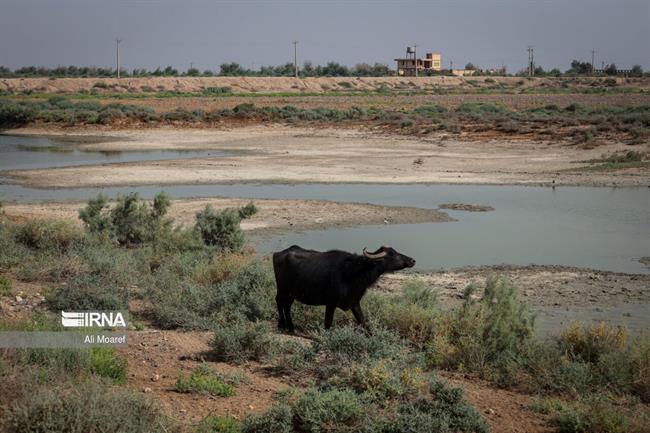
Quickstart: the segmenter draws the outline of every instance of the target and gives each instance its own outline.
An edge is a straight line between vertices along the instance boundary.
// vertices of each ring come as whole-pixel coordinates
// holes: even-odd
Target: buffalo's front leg
[[[325,320],[324,324],[325,328],[325,329],[329,329],[332,326],[333,322],[334,314],[336,307],[336,305],[326,305]]]
[[[351,309],[356,320],[359,325],[364,325],[365,323],[365,319],[363,313],[361,309],[360,304],[356,304],[351,307]]]

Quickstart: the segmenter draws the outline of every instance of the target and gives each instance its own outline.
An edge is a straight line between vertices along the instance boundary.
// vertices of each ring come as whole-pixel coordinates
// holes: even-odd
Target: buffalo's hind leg
[[[336,305],[326,305],[325,319],[324,323],[325,329],[330,329],[333,323],[334,314],[336,307]]]
[[[276,296],[276,302],[278,313],[278,328],[281,329],[285,329],[287,328],[287,324],[285,316],[283,309],[283,304],[281,298],[278,296]]]
[[[294,333],[294,326],[291,317],[291,308],[294,300],[292,299],[288,299],[283,302],[283,308],[284,316],[286,323],[286,329],[287,329],[289,333]]]

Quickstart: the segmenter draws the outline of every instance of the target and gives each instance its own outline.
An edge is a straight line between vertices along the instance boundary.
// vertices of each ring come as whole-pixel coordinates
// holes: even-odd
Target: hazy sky
[[[442,53],[444,66],[462,67],[469,61],[484,67],[506,64],[511,72],[524,68],[527,58],[526,45],[534,45],[536,63],[548,69],[555,67],[565,70],[573,58],[590,61],[592,48],[596,50],[596,64],[613,62],[621,68],[639,64],[650,70],[650,0],[467,0],[445,1],[292,1],[122,0],[0,0],[0,64],[13,68],[28,65],[80,65],[115,66],[115,37],[121,37],[122,66],[128,69],[170,65],[185,70],[192,61],[197,68],[218,70],[218,64],[234,61],[250,68],[293,61],[292,40],[297,39],[299,63],[309,60],[318,65],[332,60],[349,65],[362,62],[381,62],[394,67],[393,58],[403,55],[406,44],[418,43],[418,52],[437,51]]]

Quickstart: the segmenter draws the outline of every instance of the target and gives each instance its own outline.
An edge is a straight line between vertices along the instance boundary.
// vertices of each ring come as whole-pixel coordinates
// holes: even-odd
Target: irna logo
[[[61,311],[62,325],[65,327],[81,327],[122,328],[126,328],[127,325],[122,312],[69,312]]]

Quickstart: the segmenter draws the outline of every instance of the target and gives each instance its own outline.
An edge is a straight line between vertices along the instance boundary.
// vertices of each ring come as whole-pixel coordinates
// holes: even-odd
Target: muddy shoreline
[[[207,204],[211,204],[216,210],[240,207],[252,201],[257,205],[259,212],[241,223],[242,229],[254,237],[268,237],[282,233],[305,230],[339,228],[363,225],[400,224],[412,224],[430,222],[451,222],[455,220],[444,212],[438,210],[400,206],[387,206],[359,203],[344,203],[320,200],[254,199],[232,198],[173,199],[168,215],[173,218],[176,224],[189,226],[194,223],[195,214],[204,208]],[[35,218],[53,218],[73,220],[81,225],[77,211],[84,206],[85,202],[77,202],[19,203],[8,203],[3,206],[6,215],[12,220],[19,221]]]
[[[9,131],[13,134],[79,137],[92,136],[93,143],[79,145],[79,149],[103,151],[190,150],[220,150],[237,152],[230,156],[149,161],[43,169],[4,171],[1,175],[20,185],[41,188],[66,188],[115,186],[233,184],[237,183],[296,184],[333,183],[509,185],[582,186],[650,186],[650,170],[644,167],[602,172],[580,170],[585,165],[579,161],[601,158],[605,154],[628,151],[629,145],[613,142],[591,149],[580,149],[566,144],[527,140],[488,139],[480,141],[457,138],[431,137],[424,139],[345,129],[292,127],[283,125],[272,125],[222,129],[185,129],[163,128],[139,130],[98,130],[91,128],[73,128],[69,130],[55,130],[48,128],[28,128]],[[650,144],[640,145],[639,150],[650,148]],[[108,137],[107,141],[98,141],[98,137]]]

